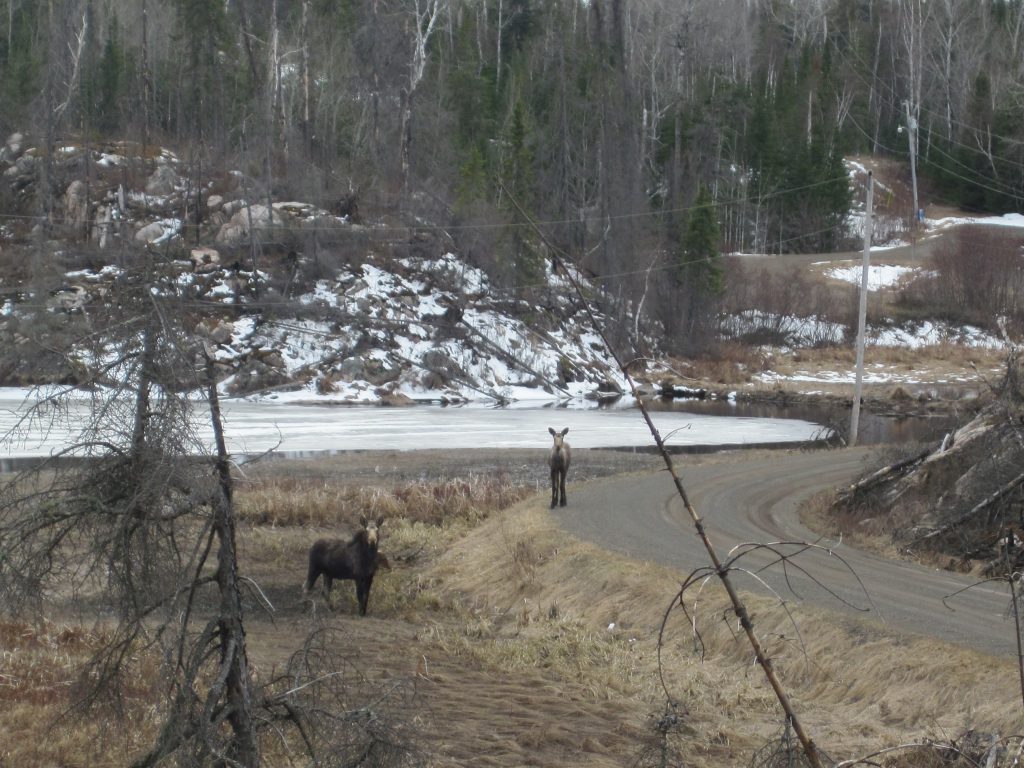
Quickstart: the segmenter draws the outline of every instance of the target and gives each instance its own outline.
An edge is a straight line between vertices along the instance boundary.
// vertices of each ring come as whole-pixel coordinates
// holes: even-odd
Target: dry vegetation
[[[159,724],[156,705],[162,694],[157,685],[158,660],[148,655],[129,659],[120,697],[97,703],[87,714],[72,708],[83,681],[82,672],[95,652],[108,640],[103,629],[80,624],[5,621],[0,624],[0,709],[3,713],[3,727],[0,731],[0,766],[123,766],[154,738]]]
[[[658,631],[681,576],[672,570],[619,557],[573,539],[558,529],[532,485],[491,476],[374,486],[323,464],[317,472],[282,463],[249,469],[238,495],[242,571],[257,581],[274,608],[272,615],[250,606],[247,635],[258,681],[275,679],[313,631],[329,644],[351,683],[403,694],[390,698],[386,715],[416,741],[430,765],[504,766],[743,765],[782,734],[779,711],[714,585],[688,597],[706,648],[702,659],[683,613],[673,611],[665,628],[659,675]],[[888,745],[924,739],[949,740],[969,728],[1011,735],[1020,726],[1020,706],[1012,664],[927,640],[897,636],[869,624],[792,605],[799,627],[766,598],[750,599],[754,619],[814,739],[835,760],[860,755]],[[154,739],[162,692],[154,686],[159,660],[143,656],[132,661],[124,700],[105,703],[86,718],[62,717],[74,697],[76,676],[104,631],[86,611],[81,624],[0,624],[0,696],[6,723],[0,734],[0,765],[123,765]],[[351,585],[341,584],[338,612],[329,613],[318,599],[311,608],[298,599],[310,540],[326,532],[343,532],[363,512],[387,515],[383,548],[393,566],[375,581],[368,618],[356,617]],[[262,747],[269,764],[285,764],[284,745],[269,737]],[[934,765],[901,757],[888,765]]]

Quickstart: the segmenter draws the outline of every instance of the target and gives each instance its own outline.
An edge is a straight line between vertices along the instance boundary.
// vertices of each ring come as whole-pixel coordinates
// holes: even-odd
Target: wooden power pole
[[[858,435],[862,384],[863,376],[869,268],[870,260],[870,249],[873,226],[873,180],[872,171],[868,172],[862,270],[858,317],[858,329],[856,341],[856,368],[849,441],[850,447],[856,446]]]

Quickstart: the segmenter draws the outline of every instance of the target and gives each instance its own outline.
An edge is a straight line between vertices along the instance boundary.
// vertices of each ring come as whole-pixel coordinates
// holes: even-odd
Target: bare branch
[[[622,373],[660,452],[677,491],[714,568],[716,574],[727,593],[746,636],[754,651],[755,656],[796,735],[812,768],[822,768],[816,746],[804,729],[786,692],[774,671],[771,660],[764,650],[754,631],[747,609],[732,584],[728,570],[720,559],[704,527],[702,520],[693,506],[675,469],[671,455],[652,420],[628,368],[610,343],[588,300],[563,251],[550,240],[504,185],[499,180],[499,185],[519,212],[548,247],[582,303],[593,327]]]

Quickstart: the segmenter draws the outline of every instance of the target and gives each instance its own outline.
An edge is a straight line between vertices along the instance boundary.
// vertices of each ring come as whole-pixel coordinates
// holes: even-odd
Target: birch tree
[[[429,54],[429,44],[437,29],[438,21],[448,8],[448,0],[413,0],[411,52],[407,85],[402,94],[400,133],[401,182],[404,190],[408,183],[410,163],[410,148],[412,140],[412,128],[414,96],[425,75]]]

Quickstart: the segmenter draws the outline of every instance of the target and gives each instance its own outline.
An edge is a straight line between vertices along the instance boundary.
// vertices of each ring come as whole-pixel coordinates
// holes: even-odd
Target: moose
[[[384,518],[380,517],[375,521],[368,520],[365,516],[360,519],[361,527],[348,542],[341,539],[321,539],[316,541],[309,550],[308,574],[303,589],[304,598],[308,595],[317,579],[323,574],[322,590],[330,606],[333,580],[354,579],[360,615],[365,617],[372,582],[378,569],[389,567],[386,557],[377,551]]]
[[[566,488],[566,476],[571,462],[571,452],[570,445],[563,439],[569,430],[565,428],[559,432],[549,426],[548,430],[553,438],[553,444],[549,459],[551,483],[551,509],[557,504],[563,507],[567,505]]]

